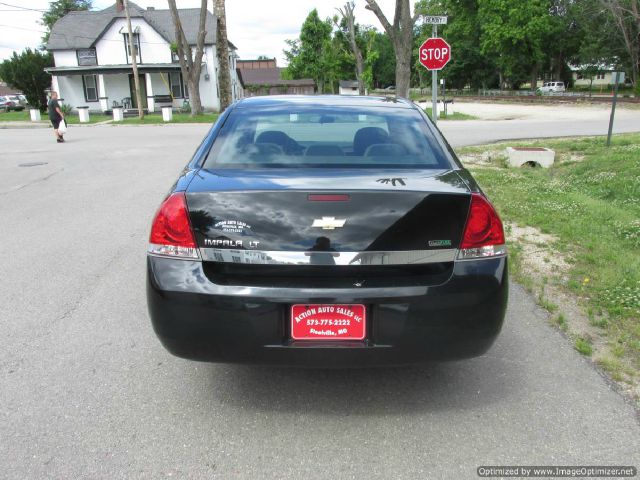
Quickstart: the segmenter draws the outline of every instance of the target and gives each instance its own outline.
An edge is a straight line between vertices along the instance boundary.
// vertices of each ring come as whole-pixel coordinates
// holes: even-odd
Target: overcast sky
[[[302,24],[307,15],[313,8],[317,8],[321,18],[334,15],[337,7],[343,6],[346,0],[226,0],[228,34],[229,40],[235,44],[242,59],[251,59],[261,55],[276,57],[280,66],[284,66],[284,57],[281,51],[286,47],[285,39],[297,38]],[[14,50],[20,52],[26,47],[39,47],[44,29],[39,23],[42,13],[48,6],[50,0],[0,0],[0,60],[10,57]],[[364,8],[365,0],[356,0],[356,19],[358,23],[372,25],[382,32],[382,28],[374,14]],[[151,6],[158,8],[168,9],[167,0],[138,0],[136,4],[144,8]],[[391,22],[393,17],[395,0],[378,0],[379,4]],[[198,7],[201,0],[177,0],[178,8]],[[102,9],[114,4],[116,0],[93,0],[94,9]],[[212,2],[209,0],[209,9],[212,10]],[[10,5],[22,7],[16,9]]]

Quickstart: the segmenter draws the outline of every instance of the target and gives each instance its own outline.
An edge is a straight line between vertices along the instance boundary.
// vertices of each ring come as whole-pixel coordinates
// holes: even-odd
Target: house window
[[[599,72],[596,77],[599,80],[604,80],[605,78],[605,73],[603,72]]]
[[[84,87],[85,101],[90,102],[97,102],[98,98],[97,75],[83,75],[83,83]]]
[[[172,98],[188,98],[188,92],[185,84],[184,84],[182,76],[180,72],[169,72],[169,80]]]
[[[78,65],[81,66],[88,66],[97,65],[97,58],[95,49],[81,49],[76,51],[77,55]]]
[[[140,39],[138,33],[133,33],[133,49],[138,61],[140,60]],[[123,33],[125,44],[125,48],[127,56],[127,61],[129,62],[131,58],[131,54],[129,38],[129,33]]]

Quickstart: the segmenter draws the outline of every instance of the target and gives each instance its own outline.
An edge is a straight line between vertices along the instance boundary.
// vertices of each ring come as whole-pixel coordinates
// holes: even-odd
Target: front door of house
[[[146,88],[145,75],[140,73],[139,79],[141,94],[142,104],[143,108],[148,108]],[[133,74],[129,74],[129,82],[130,88],[131,104],[134,109],[138,108],[136,95],[135,90],[135,82]]]

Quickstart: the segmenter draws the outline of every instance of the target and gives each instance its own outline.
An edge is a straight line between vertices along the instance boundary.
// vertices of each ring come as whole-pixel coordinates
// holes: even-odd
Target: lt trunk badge
[[[340,228],[344,226],[346,219],[337,219],[334,217],[322,217],[322,219],[314,219],[312,227],[318,227],[324,230],[333,230],[336,228]]]

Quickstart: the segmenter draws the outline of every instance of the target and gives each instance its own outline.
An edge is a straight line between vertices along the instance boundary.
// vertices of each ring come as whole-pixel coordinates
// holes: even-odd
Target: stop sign
[[[438,37],[428,39],[419,47],[419,60],[422,65],[429,70],[440,70],[450,61],[451,55],[451,48],[447,42],[443,39]]]

